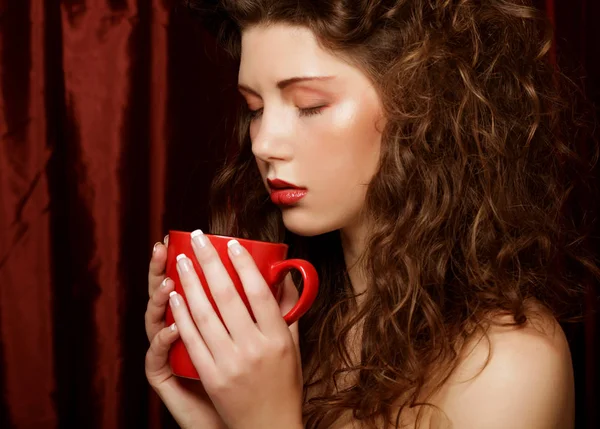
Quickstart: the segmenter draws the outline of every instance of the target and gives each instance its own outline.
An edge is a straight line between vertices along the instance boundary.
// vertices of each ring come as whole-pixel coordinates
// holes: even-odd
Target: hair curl
[[[211,232],[289,243],[291,256],[309,259],[317,267],[323,283],[314,307],[300,320],[301,344],[306,389],[318,383],[326,393],[305,402],[304,417],[308,428],[327,428],[346,411],[373,428],[382,417],[386,426],[397,425],[403,409],[422,403],[426,384],[439,388],[457,365],[459,345],[493,320],[491,315],[500,312],[513,316],[516,326],[526,323],[526,300],[534,298],[553,310],[557,317],[565,314],[566,306],[581,291],[585,272],[598,273],[594,260],[584,248],[586,228],[579,220],[587,217],[566,212],[577,185],[584,184],[596,156],[578,157],[575,145],[586,141],[585,126],[574,113],[573,86],[548,60],[552,35],[547,20],[524,0],[330,0],[224,0],[208,5],[200,0],[191,5],[206,15],[224,49],[239,59],[241,31],[253,25],[283,23],[310,28],[324,48],[345,56],[364,71],[379,91],[387,121],[383,134],[380,167],[369,186],[365,207],[374,220],[365,258],[370,283],[364,297],[364,306],[357,306],[344,263],[339,235],[336,231],[314,237],[300,237],[285,230],[278,208],[270,202],[251,151],[247,118],[240,114],[239,151],[214,180]],[[352,327],[362,326],[360,362],[354,366],[345,347]],[[346,373],[356,377],[357,382],[339,391],[336,384]]]

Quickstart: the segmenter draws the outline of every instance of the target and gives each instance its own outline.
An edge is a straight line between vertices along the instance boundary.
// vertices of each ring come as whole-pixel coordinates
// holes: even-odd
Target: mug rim
[[[240,242],[253,243],[258,243],[262,245],[270,245],[278,247],[284,246],[283,247],[289,248],[289,245],[285,243],[281,243],[271,242],[260,240],[241,238],[235,237],[216,234],[212,234],[206,233],[205,235],[224,239],[228,239],[230,240],[234,239]],[[178,234],[185,234],[190,235],[192,231],[173,230],[169,230],[169,235],[173,233]]]

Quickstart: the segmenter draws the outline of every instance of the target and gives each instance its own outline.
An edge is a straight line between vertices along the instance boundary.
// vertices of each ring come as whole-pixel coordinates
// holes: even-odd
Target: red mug
[[[282,290],[279,286],[288,272],[293,269],[297,269],[301,273],[303,280],[303,291],[294,307],[283,317],[288,325],[297,321],[301,316],[307,312],[317,296],[319,281],[315,268],[307,261],[299,259],[286,259],[288,248],[286,244],[235,238],[252,256],[260,272],[272,291],[278,302],[281,298]],[[175,284],[175,291],[182,296],[187,306],[187,301],[176,268],[176,256],[184,253],[192,262],[208,298],[220,319],[220,314],[211,294],[201,268],[195,256],[191,243],[191,232],[169,231],[166,270],[166,276],[172,279]],[[229,258],[227,243],[235,237],[205,234],[218,253],[239,294],[247,308],[253,320],[255,320],[241,282]],[[194,379],[200,379],[198,374],[181,339],[177,339],[171,346],[169,353],[169,361],[174,375]],[[168,327],[174,320],[170,307],[167,306],[165,318]]]

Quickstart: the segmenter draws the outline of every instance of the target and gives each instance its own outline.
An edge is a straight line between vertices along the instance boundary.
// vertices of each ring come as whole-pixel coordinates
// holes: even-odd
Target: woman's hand
[[[181,254],[178,258],[177,268],[190,310],[180,295],[171,292],[170,304],[181,337],[207,392],[221,417],[230,429],[302,428],[302,376],[296,324],[288,327],[281,314],[285,307],[291,307],[298,296],[289,274],[284,285],[285,291],[281,309],[249,253],[235,240],[229,243],[229,256],[242,282],[257,323],[251,317],[212,244],[201,232],[194,232],[192,242],[195,255],[203,271],[212,295],[222,317],[222,323],[209,301],[190,260]]]
[[[174,289],[174,282],[164,276],[167,252],[166,245],[158,243],[154,246],[153,256],[150,263],[148,279],[149,289],[149,300],[145,317],[146,333],[151,344],[146,356],[145,370],[148,381],[161,398],[179,425],[183,428],[192,428],[221,429],[225,426],[200,382],[181,378],[174,376],[168,363],[168,353],[170,345],[180,336],[175,325],[165,327],[164,316],[166,305],[169,299],[169,293]],[[164,242],[168,244],[168,236]]]

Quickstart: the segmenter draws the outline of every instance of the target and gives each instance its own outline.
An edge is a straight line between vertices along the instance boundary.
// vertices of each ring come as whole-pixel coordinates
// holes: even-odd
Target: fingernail
[[[228,247],[231,253],[235,256],[237,256],[241,254],[242,250],[240,243],[236,240],[230,240],[227,244]]]
[[[158,248],[158,247],[160,243],[158,242],[154,244],[153,249],[153,253],[155,253]]]
[[[168,245],[169,240],[169,236],[168,234],[164,237],[163,241],[165,245]]]
[[[180,305],[180,299],[178,295],[175,291],[173,291],[169,294],[170,298],[170,302],[173,307],[176,307]]]
[[[176,259],[177,261],[177,265],[180,269],[181,271],[186,272],[190,272],[192,267],[191,266],[189,259],[187,258],[185,254],[179,254]]]
[[[171,326],[170,324],[170,331],[173,332],[177,331],[177,327],[175,323],[174,322]]]
[[[205,247],[207,243],[207,239],[203,232],[199,229],[197,229],[191,233],[191,237],[194,243],[200,248],[201,248]]]
[[[169,280],[169,278],[167,277],[161,282],[160,286],[161,288],[165,288],[167,285],[167,280]]]

